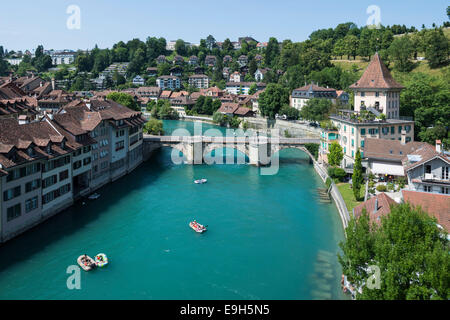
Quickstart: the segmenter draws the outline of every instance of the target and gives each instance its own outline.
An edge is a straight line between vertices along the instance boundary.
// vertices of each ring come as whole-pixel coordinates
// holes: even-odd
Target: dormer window
[[[51,144],[52,143],[49,143],[46,148],[46,152],[47,154],[51,154],[52,153]]]
[[[32,147],[30,146],[27,150],[27,152],[28,156],[33,157],[34,155],[34,151]]]
[[[61,147],[64,151],[66,146],[65,143],[64,139],[61,143],[60,147]]]

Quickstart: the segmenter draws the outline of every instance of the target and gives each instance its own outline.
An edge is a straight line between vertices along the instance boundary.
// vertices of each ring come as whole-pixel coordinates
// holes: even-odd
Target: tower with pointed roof
[[[354,110],[358,112],[365,108],[374,108],[379,112],[385,114],[387,119],[399,119],[400,101],[400,92],[405,87],[395,81],[390,72],[382,60],[377,52],[373,57],[369,65],[360,79],[350,87],[354,92]]]

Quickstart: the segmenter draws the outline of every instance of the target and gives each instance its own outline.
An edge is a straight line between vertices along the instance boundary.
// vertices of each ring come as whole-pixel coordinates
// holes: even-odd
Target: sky
[[[440,25],[447,20],[446,9],[449,4],[447,0],[433,0],[429,1],[417,0],[317,0],[313,1],[295,0],[224,0],[220,1],[204,0],[168,0],[164,1],[146,0],[31,0],[9,1],[2,0],[0,4],[0,44],[9,50],[23,50],[36,48],[40,43],[47,49],[91,49],[97,44],[100,48],[112,47],[114,43],[138,38],[144,41],[149,36],[164,37],[167,41],[181,39],[193,43],[198,43],[210,34],[219,42],[227,38],[236,42],[238,37],[251,36],[262,43],[275,36],[279,41],[286,39],[294,41],[305,41],[314,30],[333,27],[340,23],[353,22],[360,26],[366,25],[369,15],[366,8],[375,4],[380,10],[381,24],[386,25],[398,24],[420,28],[424,23],[428,28],[434,23]],[[79,16],[73,11],[66,12],[72,4],[79,8]]]

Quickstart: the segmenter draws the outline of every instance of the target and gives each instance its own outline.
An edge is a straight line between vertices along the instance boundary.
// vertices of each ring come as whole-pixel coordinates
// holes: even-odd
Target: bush
[[[395,190],[395,187],[393,183],[389,183],[387,184],[387,188],[390,192],[391,191]]]
[[[370,188],[374,188],[375,183],[373,182],[375,181],[369,181],[368,185]]]
[[[318,159],[319,144],[309,143],[311,144],[305,144],[305,148],[313,155],[316,160]]]
[[[325,184],[326,182],[327,189],[329,189],[331,185],[332,182],[330,178],[327,178]]]
[[[344,169],[336,167],[332,167],[328,168],[328,173],[331,178],[336,179],[341,182],[345,180],[344,179],[346,176],[347,175]]]
[[[385,192],[387,191],[387,187],[384,185],[378,185],[376,188],[377,191],[381,192]]]

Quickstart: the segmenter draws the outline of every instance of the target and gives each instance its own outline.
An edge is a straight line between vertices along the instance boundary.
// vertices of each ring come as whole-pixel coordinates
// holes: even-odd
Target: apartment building
[[[0,242],[4,242],[34,226],[51,216],[72,205],[76,198],[87,195],[101,186],[130,172],[142,162],[142,145],[143,139],[142,128],[145,121],[139,112],[133,111],[115,102],[106,100],[92,100],[86,103],[80,101],[61,110],[55,115],[45,116],[42,120],[21,125],[15,118],[0,119]]]
[[[2,196],[1,203],[1,242],[6,241],[69,206],[73,204],[74,190],[73,170],[74,166],[73,155],[92,143],[89,137],[81,138],[76,138],[59,126],[47,116],[42,121],[21,125],[14,119],[0,119],[0,173],[1,177],[0,190]]]
[[[399,115],[399,94],[403,87],[395,81],[387,68],[382,61],[377,52],[359,81],[349,87],[355,91],[355,110],[340,110],[339,114],[330,116],[330,119],[339,132],[339,143],[344,151],[344,159],[342,165],[345,168],[352,168],[357,150],[362,148],[362,157],[364,158],[364,148],[365,138],[370,138],[402,141],[402,131],[405,130],[404,142],[407,143],[414,140],[414,121],[408,119],[402,120]]]
[[[290,106],[295,108],[300,111],[306,104],[310,99],[318,98],[323,99],[329,99],[332,103],[336,103],[337,94],[335,89],[329,88],[321,87],[315,84],[311,84],[300,88],[294,89],[290,97]]]
[[[175,76],[161,76],[157,78],[156,82],[158,87],[162,90],[168,89],[173,90],[182,88],[181,87],[181,81],[179,77]]]
[[[399,119],[400,115],[400,94],[404,87],[394,80],[390,72],[382,61],[378,53],[376,53],[359,81],[349,87],[354,91],[354,111],[359,112],[366,109],[372,108],[381,113],[385,114],[388,119]]]
[[[209,78],[207,75],[201,74],[198,75],[194,74],[196,75],[191,75],[189,78],[189,85],[196,88],[203,89],[207,89],[209,86]]]

